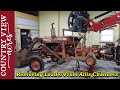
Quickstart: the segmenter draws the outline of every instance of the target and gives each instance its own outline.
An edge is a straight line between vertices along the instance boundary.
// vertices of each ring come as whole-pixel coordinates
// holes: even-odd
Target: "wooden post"
[[[58,11],[58,36],[60,36],[60,11]]]

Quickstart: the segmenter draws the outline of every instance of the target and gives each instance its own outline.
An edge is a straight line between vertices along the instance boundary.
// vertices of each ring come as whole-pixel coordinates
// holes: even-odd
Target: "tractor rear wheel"
[[[119,65],[120,65],[120,61],[116,61],[116,64]]]
[[[34,72],[38,72],[43,70],[44,68],[44,61],[38,56],[34,56],[30,58],[29,65],[30,69]]]

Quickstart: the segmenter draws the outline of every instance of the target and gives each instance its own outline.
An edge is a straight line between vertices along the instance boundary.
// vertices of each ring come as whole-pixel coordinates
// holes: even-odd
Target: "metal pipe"
[[[120,38],[120,23],[119,25],[119,40]]]
[[[60,43],[53,51],[55,52],[61,45]]]
[[[113,11],[108,11],[95,17],[93,18],[96,19],[109,13]]]
[[[62,54],[64,59],[66,56],[65,42],[63,40],[62,42]]]

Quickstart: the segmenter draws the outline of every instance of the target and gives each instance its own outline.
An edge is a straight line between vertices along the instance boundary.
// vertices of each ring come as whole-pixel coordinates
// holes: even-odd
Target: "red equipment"
[[[93,19],[87,21],[86,24],[90,23],[89,24],[91,23],[91,26],[89,27],[88,28],[89,31],[93,31],[97,32],[102,30],[110,28],[115,26],[115,24],[119,24],[120,22],[120,12],[118,13],[117,13],[106,18],[98,22],[94,22]]]
[[[70,31],[75,32],[82,32],[84,33],[88,31],[92,31],[96,32],[106,29],[116,26],[114,25],[120,23],[120,12],[118,13],[112,11],[108,11],[95,17],[92,19],[90,19],[89,14],[87,11],[72,11],[69,16],[68,21],[68,26]],[[104,17],[101,21],[95,22],[94,20],[98,18],[107,14],[109,14],[109,13],[113,14],[109,16],[105,18]]]

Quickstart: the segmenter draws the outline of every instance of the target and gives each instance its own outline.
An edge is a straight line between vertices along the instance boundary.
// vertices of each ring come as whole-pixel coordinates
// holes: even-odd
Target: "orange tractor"
[[[37,38],[33,39],[33,40],[29,48],[27,49],[22,50],[21,52],[17,53],[16,62],[16,67],[18,67],[22,66],[26,64],[29,64],[29,66],[32,71],[38,72],[44,69],[44,63],[43,59],[48,58],[50,57],[53,62],[58,62],[56,63],[60,64],[64,63],[67,59],[67,61],[73,60],[77,60],[77,70],[79,67],[79,61],[81,61],[85,62],[88,66],[92,66],[96,64],[96,58],[94,54],[94,49],[85,47],[81,45],[80,41],[83,37],[66,36],[62,36],[58,37],[58,36],[53,38],[51,37]]]

